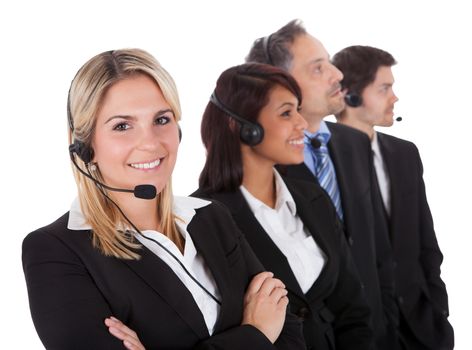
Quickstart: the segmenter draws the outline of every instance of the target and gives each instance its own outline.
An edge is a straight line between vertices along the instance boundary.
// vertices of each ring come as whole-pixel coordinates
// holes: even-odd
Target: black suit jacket
[[[388,241],[388,233],[382,216],[380,198],[377,194],[378,189],[374,176],[370,141],[364,133],[349,127],[339,124],[327,122],[331,135],[328,147],[336,172],[340,193],[344,219],[344,227],[346,238],[350,246],[353,259],[364,287],[364,291],[372,311],[372,315],[375,337],[381,349],[385,349],[395,341],[395,326],[398,319],[394,296],[392,254]],[[306,165],[302,164],[280,168],[288,177],[297,178],[317,183],[319,182]]]
[[[125,260],[105,256],[92,246],[90,231],[73,231],[67,229],[68,213],[55,222],[28,235],[23,242],[23,264],[27,285],[32,317],[39,336],[47,349],[125,349],[121,342],[109,334],[103,320],[112,314],[137,332],[146,349],[287,349],[304,349],[300,323],[293,315],[287,315],[283,331],[274,346],[260,331],[251,326],[241,326],[244,293],[252,276],[264,269],[235,225],[226,209],[217,203],[199,209],[188,227],[188,231],[214,277],[221,294],[222,303],[214,334],[210,337],[202,315],[191,294],[169,267],[154,254],[144,247],[140,250],[141,260]]]
[[[265,268],[271,271],[284,282],[289,292],[290,309],[303,320],[304,334],[308,349],[324,350],[333,349],[371,349],[372,333],[370,322],[370,312],[363,293],[357,273],[351,260],[351,256],[333,206],[324,191],[319,187],[307,182],[293,179],[284,179],[297,207],[297,213],[327,257],[327,262],[315,283],[305,295],[300,288],[286,258],[270,238],[252,212],[240,191],[231,192],[211,193],[200,189],[193,194],[198,197],[215,199],[228,207],[236,223]]]
[[[385,134],[377,133],[379,144],[389,177],[391,188],[390,196],[391,200],[391,213],[389,223],[391,241],[396,266],[395,271],[396,290],[400,309],[405,319],[415,336],[423,343],[433,349],[453,349],[453,330],[447,319],[448,313],[448,298],[445,285],[440,276],[440,267],[443,257],[439,248],[433,225],[433,221],[427,201],[423,176],[423,167],[418,150],[413,143]]]

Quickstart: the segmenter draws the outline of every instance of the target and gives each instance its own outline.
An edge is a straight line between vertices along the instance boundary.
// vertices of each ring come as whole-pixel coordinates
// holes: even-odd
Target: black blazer
[[[423,343],[433,349],[452,349],[454,343],[453,330],[447,319],[448,315],[448,298],[445,285],[440,276],[440,267],[443,257],[438,245],[433,225],[433,221],[427,201],[423,176],[423,167],[418,150],[413,143],[382,133],[377,133],[380,147],[390,180],[391,188],[391,213],[389,223],[391,241],[396,266],[395,275],[397,298],[401,312],[414,335]]]
[[[327,262],[315,283],[305,295],[300,288],[285,256],[277,247],[257,220],[240,191],[230,192],[210,193],[200,189],[192,195],[204,198],[210,198],[220,201],[229,208],[234,220],[265,268],[271,271],[284,282],[289,292],[290,308],[292,312],[298,315],[303,322],[304,334],[308,349],[324,350],[333,349],[370,349],[372,342],[372,331],[370,327],[370,313],[356,271],[353,267],[350,254],[334,209],[324,191],[319,187],[307,182],[293,179],[284,179],[297,207],[297,213],[327,257]]]
[[[201,312],[188,290],[170,268],[154,254],[144,247],[140,250],[141,260],[125,260],[105,256],[92,246],[90,231],[75,231],[67,229],[68,213],[55,222],[28,235],[23,242],[23,264],[27,285],[32,317],[39,336],[47,349],[124,349],[122,342],[109,334],[103,320],[112,314],[137,332],[146,349],[287,349],[305,349],[300,324],[295,316],[288,314],[282,333],[274,345],[258,330],[251,326],[241,326],[244,293],[252,276],[264,269],[235,225],[226,209],[221,205],[214,204],[198,209],[188,228],[197,250],[204,258],[213,275],[221,294],[222,303],[214,334],[210,337]]]
[[[379,208],[381,208],[380,197],[376,193],[378,189],[374,175],[370,140],[365,134],[355,129],[339,124],[327,122],[331,135],[328,147],[336,172],[343,210],[345,235],[350,246],[353,259],[364,287],[364,291],[372,311],[372,317],[374,329],[374,336],[382,349],[387,348],[385,344],[394,341],[394,330],[398,313],[394,301],[393,270],[391,250],[388,241],[388,232]],[[285,167],[281,169],[288,177],[297,178],[318,183],[316,178],[306,165],[302,164]]]

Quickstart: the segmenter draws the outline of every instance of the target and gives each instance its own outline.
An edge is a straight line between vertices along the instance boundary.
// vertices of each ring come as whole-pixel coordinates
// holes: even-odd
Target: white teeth
[[[156,167],[160,164],[160,159],[158,159],[150,163],[133,163],[129,165],[132,167],[138,169],[152,169]]]
[[[295,140],[291,140],[290,139],[289,144],[300,145],[304,143],[304,139],[303,138],[301,139]]]

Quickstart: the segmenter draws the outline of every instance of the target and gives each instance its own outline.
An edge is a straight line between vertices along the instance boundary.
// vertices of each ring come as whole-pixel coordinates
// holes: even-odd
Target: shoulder
[[[67,228],[69,213],[66,213],[51,224],[38,229],[28,234],[24,239],[22,245],[22,259],[24,264],[45,261],[51,261],[51,259],[59,261],[70,261],[72,256],[75,261],[77,255],[77,251],[81,249],[78,245],[84,245],[87,247],[92,247],[90,239],[89,231],[72,231]]]
[[[366,142],[370,144],[370,141],[368,137],[365,133],[358,130],[354,128],[344,125],[340,123],[326,122],[328,128],[334,137],[347,138],[357,140],[361,142]]]
[[[288,189],[292,194],[296,193],[306,198],[312,199],[320,197],[324,195],[324,191],[318,183],[311,181],[302,179],[294,178],[283,175],[281,175],[283,180],[285,183]]]
[[[69,216],[69,213],[66,213],[52,223],[46,226],[40,228],[30,233],[24,238],[23,242],[23,246],[27,246],[33,244],[38,244],[52,236],[61,235],[61,233],[67,230],[67,224]]]
[[[210,204],[200,208],[196,209],[196,214],[192,222],[196,221],[199,225],[202,222],[206,223],[208,228],[226,226],[232,221],[232,217],[230,212],[228,208],[224,204],[217,200],[213,198],[205,197],[198,197],[210,201]]]
[[[211,200],[213,197],[213,193],[210,191],[200,187],[197,190],[190,194],[190,197],[194,197],[198,198]]]
[[[392,150],[410,153],[413,154],[417,154],[419,157],[419,152],[417,146],[413,142],[393,136],[385,133],[377,132],[378,137],[379,141],[382,146],[390,148]]]

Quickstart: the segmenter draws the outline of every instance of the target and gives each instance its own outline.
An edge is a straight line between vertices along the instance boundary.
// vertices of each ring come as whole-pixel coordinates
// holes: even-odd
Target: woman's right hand
[[[253,278],[249,285],[244,298],[244,308],[242,325],[248,324],[254,326],[259,330],[273,343],[276,341],[282,330],[285,321],[286,311],[288,303],[287,291],[284,284],[280,280],[273,277],[273,273],[269,272],[261,272]]]

